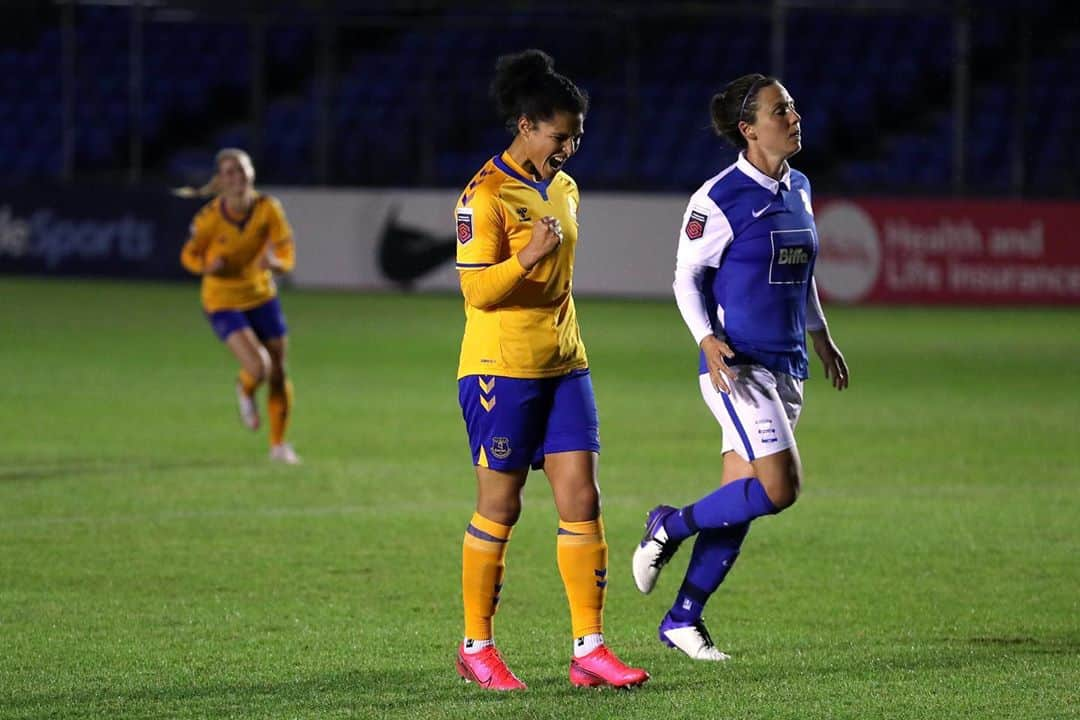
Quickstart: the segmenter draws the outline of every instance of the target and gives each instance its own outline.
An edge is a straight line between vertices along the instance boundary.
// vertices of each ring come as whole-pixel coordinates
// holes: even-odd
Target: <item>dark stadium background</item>
[[[1080,410],[1080,145],[1080,14],[1067,2],[457,2],[9,2],[0,2],[0,718],[440,718],[692,718],[972,720],[1080,719],[1080,443],[1075,442]],[[557,518],[544,477],[530,476],[495,622],[500,648],[530,690],[498,698],[461,683],[452,662],[461,633],[461,537],[476,500],[455,378],[464,315],[453,264],[452,207],[462,185],[507,141],[485,95],[495,56],[536,45],[593,96],[582,150],[568,168],[583,190],[575,294],[601,416],[603,513],[611,560],[604,631],[623,659],[648,668],[653,678],[636,693],[580,692],[568,684],[569,623],[555,559]],[[716,487],[722,438],[698,391],[695,349],[669,293],[676,231],[689,194],[733,157],[707,129],[707,101],[723,81],[752,70],[779,74],[799,103],[805,149],[792,163],[811,178],[821,250],[816,268],[831,332],[851,367],[851,389],[832,392],[814,357],[797,435],[807,483],[795,507],[754,525],[735,569],[705,611],[714,640],[734,659],[705,667],[665,648],[655,634],[689,555],[684,549],[648,597],[634,590],[629,562],[650,506],[687,503]],[[298,267],[282,292],[296,400],[289,436],[305,463],[288,468],[268,462],[265,434],[247,432],[235,418],[235,362],[215,340],[177,255],[198,202],[172,197],[171,187],[207,181],[216,149],[229,144],[250,149],[261,187],[279,196],[297,232]]]
[[[10,180],[177,182],[203,178],[215,148],[232,145],[249,148],[265,184],[424,187],[456,186],[504,141],[485,95],[495,56],[535,45],[547,51],[594,99],[576,175],[583,188],[687,192],[720,163],[707,126],[707,101],[724,81],[750,71],[770,72],[782,78],[802,108],[806,147],[798,161],[820,192],[1048,197],[1072,197],[1080,184],[1076,107],[1080,96],[1080,21],[1068,3],[1048,1],[859,2],[796,0],[714,2],[514,2],[501,4],[403,1],[217,2],[158,0],[143,2],[6,2],[0,9],[0,153],[6,160],[0,174]]]

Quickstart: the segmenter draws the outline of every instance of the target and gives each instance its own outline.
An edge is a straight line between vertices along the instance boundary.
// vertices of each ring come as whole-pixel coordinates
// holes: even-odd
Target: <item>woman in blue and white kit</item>
[[[808,371],[805,333],[809,333],[827,379],[840,391],[848,386],[847,364],[832,340],[820,306],[813,275],[818,244],[808,179],[786,162],[801,149],[800,117],[791,96],[776,78],[753,73],[732,81],[711,102],[712,124],[717,133],[742,150],[736,162],[705,182],[690,200],[680,233],[674,287],[678,307],[701,352],[699,381],[703,398],[723,429],[723,468],[719,489],[680,509],[663,504],[648,512],[646,532],[633,557],[633,574],[639,591],[651,592],[660,572],[683,541],[697,535],[683,584],[659,628],[660,640],[697,660],[723,660],[729,657],[716,648],[702,620],[702,609],[735,562],[752,520],[779,512],[796,502],[801,482],[801,466],[794,436]]]

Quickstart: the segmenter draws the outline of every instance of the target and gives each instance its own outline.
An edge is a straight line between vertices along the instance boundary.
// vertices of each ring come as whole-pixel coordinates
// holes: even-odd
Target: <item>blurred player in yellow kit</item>
[[[603,626],[608,551],[600,509],[597,469],[599,447],[598,416],[588,365],[571,295],[579,197],[576,183],[561,170],[579,148],[588,99],[566,76],[554,72],[551,58],[539,50],[499,58],[491,91],[498,110],[514,138],[507,150],[486,163],[461,194],[455,212],[458,245],[457,262],[465,304],[466,322],[458,372],[459,396],[477,479],[477,508],[464,534],[462,578],[465,630],[456,661],[460,676],[491,690],[522,690],[526,685],[510,671],[495,646],[492,622],[503,584],[507,546],[521,510],[521,496],[529,469],[543,469],[550,483],[559,517],[556,539],[558,565],[570,607],[573,650],[569,678],[575,686],[635,687],[650,678],[646,671],[623,664],[604,643]]]
[[[254,190],[255,171],[250,157],[242,150],[227,147],[216,154],[216,173],[209,184],[198,190],[185,189],[187,194],[214,196],[193,218],[189,239],[182,249],[181,262],[187,270],[202,277],[201,303],[212,328],[241,364],[236,389],[241,419],[249,429],[258,430],[260,419],[254,393],[264,381],[269,384],[270,459],[287,464],[298,464],[301,460],[285,438],[292,401],[292,385],[285,373],[287,330],[272,272],[290,272],[296,264],[292,232],[279,200]]]

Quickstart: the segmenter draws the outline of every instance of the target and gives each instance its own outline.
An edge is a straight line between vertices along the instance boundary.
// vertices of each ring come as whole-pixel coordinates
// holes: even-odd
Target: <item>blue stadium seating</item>
[[[726,81],[746,72],[770,70],[771,23],[768,14],[707,13],[687,18],[645,15],[637,20],[639,55],[627,58],[624,28],[604,14],[580,9],[573,24],[526,4],[499,17],[447,13],[437,22],[407,22],[368,17],[350,42],[346,23],[337,43],[329,101],[330,181],[341,184],[458,186],[508,140],[491,108],[486,85],[496,56],[541,43],[592,97],[585,140],[571,171],[587,187],[688,192],[735,156],[709,129],[708,100]],[[953,18],[947,13],[868,12],[861,4],[856,10],[795,8],[787,10],[783,80],[797,100],[808,151],[801,158],[828,187],[887,193],[948,191],[952,185],[952,112]],[[1055,5],[1049,0],[1032,0],[1031,18],[1051,18],[1036,28],[1055,41],[1033,43],[1024,97],[1008,54],[1016,40],[1015,9],[1003,0],[973,5],[971,32],[972,80],[964,162],[968,190],[1007,194],[1015,189],[1014,155],[1025,158],[1025,186],[1032,192],[1055,194],[1077,189],[1076,107],[1080,99],[1080,44],[1065,31],[1050,33]],[[254,146],[246,109],[251,86],[250,27],[239,20],[182,22],[151,14],[143,28],[142,104],[138,125],[143,146],[156,153],[150,171],[184,183],[206,178],[215,148],[227,145]],[[126,170],[131,123],[129,7],[108,5],[76,5],[75,168],[83,176]],[[62,163],[61,33],[58,26],[40,26],[17,47],[0,48],[0,146],[10,178],[58,177]],[[256,159],[261,181],[296,184],[318,182],[314,168],[318,133],[317,29],[313,23],[278,21],[267,33],[267,98],[260,133],[263,151]]]

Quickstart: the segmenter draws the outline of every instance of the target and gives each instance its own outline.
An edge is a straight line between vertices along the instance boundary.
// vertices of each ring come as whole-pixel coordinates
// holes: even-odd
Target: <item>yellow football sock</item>
[[[293,389],[291,381],[286,380],[283,385],[277,385],[271,384],[268,399],[268,406],[270,425],[270,445],[276,445],[283,442],[289,419],[291,408],[293,404]]]
[[[464,536],[462,552],[462,585],[465,627],[464,637],[477,640],[486,640],[493,638],[492,619],[497,607],[504,574],[506,550],[513,527],[497,523],[474,513]]]
[[[239,372],[238,380],[244,392],[248,395],[253,395],[256,390],[261,383],[261,381],[255,378],[242,368]]]
[[[602,518],[590,521],[578,522],[560,521],[557,539],[557,551],[558,565],[564,584],[570,608],[573,637],[577,638],[594,633],[602,633],[604,604],[606,595],[608,547],[605,539]]]

